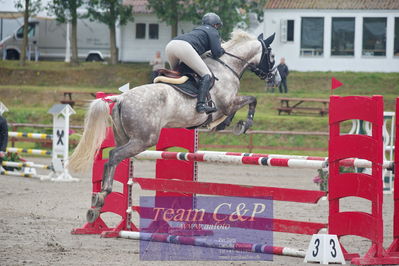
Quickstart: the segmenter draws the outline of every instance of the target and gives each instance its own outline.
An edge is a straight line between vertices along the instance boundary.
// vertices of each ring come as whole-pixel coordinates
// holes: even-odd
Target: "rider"
[[[165,51],[170,65],[173,70],[175,70],[181,61],[184,63],[194,71],[201,77],[196,108],[197,112],[202,113],[206,112],[208,114],[218,110],[214,107],[208,106],[205,102],[206,97],[214,81],[212,73],[202,59],[200,55],[210,50],[213,57],[217,58],[224,54],[224,50],[221,46],[220,36],[218,30],[222,27],[223,23],[218,15],[214,13],[206,13],[202,19],[202,25],[195,28],[190,32],[176,37],[167,44]]]

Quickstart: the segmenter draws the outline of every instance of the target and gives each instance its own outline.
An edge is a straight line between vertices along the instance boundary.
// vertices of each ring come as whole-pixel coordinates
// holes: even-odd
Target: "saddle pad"
[[[175,89],[184,94],[193,98],[196,98],[198,95],[198,90],[196,82],[192,79],[188,79],[185,83],[181,84],[173,84],[162,82],[171,86]]]
[[[159,83],[176,84],[182,84],[186,82],[186,81],[190,78],[186,76],[182,76],[179,78],[174,78],[163,76],[157,76],[154,80],[153,82],[155,83]]]

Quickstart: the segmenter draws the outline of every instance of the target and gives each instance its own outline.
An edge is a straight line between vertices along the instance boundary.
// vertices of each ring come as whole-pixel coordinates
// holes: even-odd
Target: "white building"
[[[160,51],[163,59],[166,60],[164,50],[166,45],[171,39],[171,27],[164,22],[160,21],[155,14],[150,11],[147,7],[147,0],[125,0],[124,5],[132,5],[134,14],[134,22],[130,22],[126,25],[120,27],[119,46],[119,59],[125,62],[129,61],[140,62],[148,62],[155,56],[156,51]],[[178,25],[178,34],[193,30],[193,24],[186,22],[180,22]]]
[[[266,35],[276,32],[276,38],[272,47],[278,61],[280,57],[285,57],[289,69],[301,71],[350,71],[373,72],[399,72],[399,0],[380,0],[376,1],[370,0],[336,0],[332,1],[320,0],[298,0],[294,1],[282,0],[269,0],[265,7],[263,29]]]

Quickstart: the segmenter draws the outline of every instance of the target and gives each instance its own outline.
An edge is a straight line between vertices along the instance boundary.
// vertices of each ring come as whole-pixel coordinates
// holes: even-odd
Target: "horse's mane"
[[[224,49],[228,49],[231,47],[233,47],[242,42],[244,42],[252,40],[256,40],[256,37],[240,29],[235,29],[231,34],[231,39],[228,41],[222,44],[222,46]]]

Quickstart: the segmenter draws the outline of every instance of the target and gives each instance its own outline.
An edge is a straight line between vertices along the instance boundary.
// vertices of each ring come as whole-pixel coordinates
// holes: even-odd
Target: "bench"
[[[328,113],[328,109],[329,99],[306,98],[296,98],[278,97],[280,98],[276,98],[280,101],[280,106],[276,108],[278,110],[278,114],[285,113],[289,115],[295,111],[307,111],[311,113],[315,113],[315,112],[323,116]],[[312,105],[314,106],[304,106],[302,105],[307,103],[312,103],[321,104],[323,105],[319,107]]]
[[[75,104],[79,104],[83,105],[88,103],[92,100],[90,99],[73,99],[72,97],[73,93],[75,95],[86,95],[96,98],[96,93],[94,92],[88,92],[70,91],[64,91],[63,94],[63,99],[59,102],[63,104],[68,104],[72,106],[70,107],[74,107]]]

